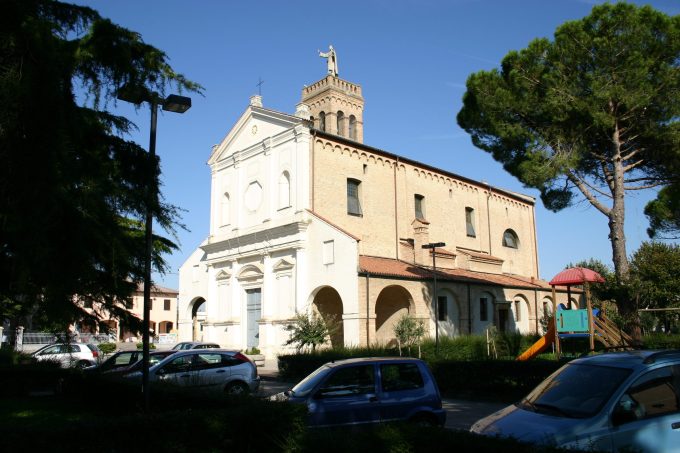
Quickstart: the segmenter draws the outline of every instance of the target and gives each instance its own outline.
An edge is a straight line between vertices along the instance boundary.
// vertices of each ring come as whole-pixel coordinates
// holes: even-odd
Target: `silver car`
[[[177,352],[149,368],[149,383],[165,383],[181,387],[220,391],[230,395],[243,395],[257,392],[260,381],[255,364],[247,357],[237,350],[217,349],[195,349]],[[136,371],[125,376],[131,379],[141,379],[142,371]]]
[[[31,356],[38,361],[50,361],[58,363],[62,367],[72,367],[85,368],[97,364],[101,357],[101,353],[96,345],[79,343],[73,343],[69,344],[58,344],[48,345],[34,352]]]

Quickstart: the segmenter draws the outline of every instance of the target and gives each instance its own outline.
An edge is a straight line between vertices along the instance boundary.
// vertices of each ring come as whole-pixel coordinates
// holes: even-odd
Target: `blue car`
[[[518,440],[561,447],[601,451],[623,451],[680,453],[680,351],[675,350],[608,353],[574,360],[562,367],[539,385],[523,400],[476,422],[470,430],[481,435],[513,437]]]
[[[443,425],[446,417],[438,387],[427,365],[421,360],[409,358],[358,358],[326,363],[300,382],[291,390],[272,396],[271,399],[306,405],[309,413],[308,424],[315,427],[366,424],[393,421],[409,421],[430,425]]]

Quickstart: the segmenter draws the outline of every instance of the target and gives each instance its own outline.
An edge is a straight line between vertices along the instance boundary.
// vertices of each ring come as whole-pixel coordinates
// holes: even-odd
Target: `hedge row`
[[[549,360],[536,360],[521,362],[513,360],[487,360],[483,361],[441,361],[431,362],[430,366],[443,396],[476,399],[492,399],[496,401],[511,402],[516,401],[527,395],[536,386],[565,363]]]

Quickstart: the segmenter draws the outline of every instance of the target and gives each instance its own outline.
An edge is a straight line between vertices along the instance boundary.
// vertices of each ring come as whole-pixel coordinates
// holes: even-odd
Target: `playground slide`
[[[517,360],[522,361],[530,360],[542,352],[546,349],[553,343],[555,339],[554,322],[551,321],[549,324],[550,326],[547,333],[537,341],[530,347],[520,355],[517,358]]]

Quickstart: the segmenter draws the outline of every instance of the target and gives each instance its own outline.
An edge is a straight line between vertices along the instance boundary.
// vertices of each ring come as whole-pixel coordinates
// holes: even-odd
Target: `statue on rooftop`
[[[329,52],[322,52],[318,49],[319,56],[323,58],[327,58],[328,74],[332,75],[337,77],[339,72],[338,69],[338,64],[337,55],[332,45],[329,45]]]

